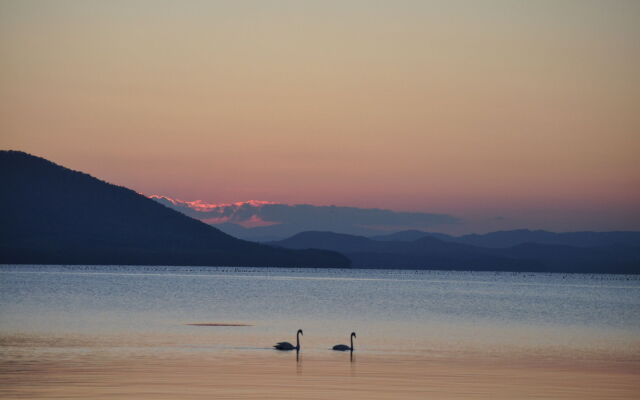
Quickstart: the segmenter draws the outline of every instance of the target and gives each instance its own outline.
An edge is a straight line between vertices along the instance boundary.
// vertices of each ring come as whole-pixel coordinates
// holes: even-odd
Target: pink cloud
[[[179,209],[183,212],[208,224],[220,224],[230,222],[249,228],[273,225],[279,223],[264,220],[255,214],[256,209],[260,209],[262,206],[270,204],[281,204],[276,202],[256,200],[252,200],[230,203],[212,203],[201,200],[188,201],[161,195],[152,194],[146,197],[157,200],[168,202],[175,208]],[[248,216],[246,211],[248,207],[253,210]]]

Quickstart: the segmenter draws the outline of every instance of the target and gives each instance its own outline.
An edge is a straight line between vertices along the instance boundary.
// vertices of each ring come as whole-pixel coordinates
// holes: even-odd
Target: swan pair
[[[296,335],[296,346],[294,346],[288,342],[280,342],[273,346],[276,350],[280,350],[285,351],[293,350],[300,351],[300,341],[299,339],[300,335],[303,335],[303,330],[299,329]],[[339,351],[349,351],[353,352],[354,350],[353,340],[356,336],[356,332],[352,332],[350,336],[351,346],[343,345],[345,344],[340,344],[333,346],[332,350]]]

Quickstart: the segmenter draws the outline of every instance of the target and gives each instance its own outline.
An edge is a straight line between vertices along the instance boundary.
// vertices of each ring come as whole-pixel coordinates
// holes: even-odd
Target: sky
[[[461,222],[433,228],[450,234],[525,227],[561,231],[586,230],[640,230],[640,1],[541,0],[537,1],[135,1],[0,1],[0,148],[25,151],[143,193],[221,204],[252,200],[291,204],[333,205],[452,215]]]

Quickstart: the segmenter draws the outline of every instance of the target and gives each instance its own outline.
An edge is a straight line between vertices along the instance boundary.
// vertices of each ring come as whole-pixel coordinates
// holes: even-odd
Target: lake
[[[0,266],[0,334],[2,358],[0,397],[61,397],[174,398],[217,396],[239,398],[259,398],[266,393],[308,398],[341,397],[383,398],[394,397],[418,398],[428,394],[441,398],[493,398],[534,397],[553,387],[549,398],[586,398],[590,395],[605,395],[609,398],[634,398],[640,390],[640,276],[608,275],[343,269],[274,269],[219,267],[72,266]],[[270,349],[277,341],[295,342],[295,331],[303,328],[300,357]],[[335,344],[349,344],[349,333],[356,331],[354,358],[328,349]],[[592,389],[599,378],[606,382],[603,394]],[[160,376],[166,377],[164,387],[153,380]],[[291,383],[273,386],[281,377]],[[205,324],[235,324],[240,326],[209,326]],[[218,377],[218,384],[211,384],[210,377]]]

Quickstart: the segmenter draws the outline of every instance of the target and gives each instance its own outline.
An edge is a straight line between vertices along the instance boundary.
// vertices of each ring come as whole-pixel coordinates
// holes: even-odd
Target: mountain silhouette
[[[369,238],[380,241],[412,241],[423,238],[428,236],[437,238],[446,241],[454,241],[455,237],[448,235],[440,233],[435,233],[418,230],[406,230],[387,234],[382,234],[371,236]]]
[[[626,273],[635,274],[640,273],[640,246],[626,243],[617,243],[612,245],[592,247],[581,247],[564,245],[529,243],[503,248],[491,248],[446,241],[427,235],[414,240],[397,241],[387,240],[376,240],[365,237],[327,232],[310,231],[300,233],[284,240],[269,243],[274,246],[293,249],[303,249],[314,248],[338,251],[351,259],[354,267],[440,269],[463,270],[492,270],[541,272]],[[409,237],[417,233],[411,232],[396,237]]]
[[[281,240],[303,231],[328,231],[363,236],[372,236],[380,233],[380,228],[391,226],[420,226],[459,223],[458,219],[450,215],[419,212],[407,212],[373,208],[365,208],[329,205],[293,204],[286,204],[267,201],[253,200],[222,204],[198,200],[189,201],[156,194],[148,196],[168,207],[212,225],[226,233],[247,240],[263,242],[268,241]]]
[[[528,243],[582,247],[595,247],[620,245],[629,246],[640,246],[640,232],[634,231],[618,231],[600,232],[588,231],[559,233],[541,230],[518,229],[518,230],[499,231],[482,234],[470,234],[459,236],[455,236],[439,233],[428,232],[417,230],[408,230],[396,232],[391,234],[371,236],[372,239],[384,241],[411,241],[425,237],[434,237],[446,241],[467,244],[481,247],[498,248],[505,248]]]
[[[344,267],[349,265],[349,259],[333,251],[313,250],[290,250],[263,245],[234,238],[209,225],[181,214],[129,189],[104,182],[89,175],[62,167],[42,158],[17,151],[0,151],[0,263],[69,264],[198,265]]]
[[[415,241],[379,241],[364,237],[330,232],[312,232],[303,232],[285,240],[268,243],[274,246],[293,249],[303,249],[314,248],[332,250],[342,253],[349,257],[355,267],[384,268],[413,268],[463,270],[516,270],[520,267],[531,267],[526,261],[514,260],[506,256],[496,255],[487,250],[462,244],[445,242],[435,238],[424,237]]]
[[[519,230],[500,231],[483,234],[472,234],[446,239],[462,243],[485,247],[504,248],[526,243],[532,243],[554,245],[560,245],[580,247],[592,247],[622,245],[636,246],[640,244],[640,232],[630,231],[593,232],[589,231],[577,232],[568,232],[558,233],[540,230],[517,229]]]

